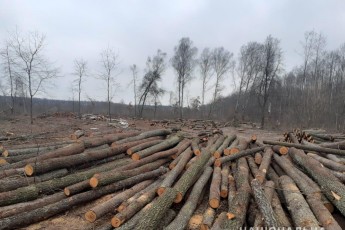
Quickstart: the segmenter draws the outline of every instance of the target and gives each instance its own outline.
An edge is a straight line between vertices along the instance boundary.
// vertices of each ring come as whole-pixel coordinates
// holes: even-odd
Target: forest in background
[[[102,71],[98,78],[107,83],[107,102],[101,102],[90,99],[84,102],[80,98],[83,80],[87,74],[87,60],[75,59],[74,72],[75,80],[73,101],[52,100],[36,98],[36,93],[44,90],[60,74],[58,69],[54,67],[44,55],[45,36],[36,32],[25,34],[15,33],[10,35],[1,49],[1,65],[2,69],[0,107],[1,116],[11,116],[62,112],[89,113],[101,113],[109,116],[124,117],[128,116],[155,119],[189,118],[221,120],[235,123],[246,121],[259,123],[261,127],[276,128],[289,126],[326,128],[334,130],[345,131],[345,44],[334,50],[328,50],[326,35],[309,30],[304,36],[298,51],[301,57],[301,63],[290,70],[284,69],[284,52],[281,48],[280,40],[269,35],[263,42],[249,42],[243,45],[236,56],[223,47],[202,49],[200,53],[190,38],[181,38],[174,50],[174,54],[169,60],[167,54],[159,49],[155,55],[148,57],[143,78],[139,79],[135,64],[130,67],[133,74],[132,87],[135,95],[134,104],[112,103],[112,95],[116,88],[115,80],[119,75],[118,54],[108,47],[101,52]],[[160,105],[160,98],[167,92],[159,86],[167,68],[173,68],[176,75],[177,90],[170,93],[169,105]],[[193,81],[202,81],[202,88],[198,97],[189,99],[185,92]],[[236,89],[232,92],[223,82],[225,78],[232,78]],[[212,98],[204,98],[207,91],[212,91]]]

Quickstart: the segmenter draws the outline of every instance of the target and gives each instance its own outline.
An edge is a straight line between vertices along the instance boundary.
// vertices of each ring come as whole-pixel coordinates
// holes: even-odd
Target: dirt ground
[[[33,136],[37,134],[43,134],[24,140],[7,141],[3,144],[6,146],[29,143],[40,143],[64,140],[68,140],[70,135],[76,130],[81,129],[87,133],[97,131],[97,130],[102,131],[111,130],[116,128],[109,126],[107,121],[91,120],[80,120],[71,115],[65,115],[59,115],[49,116],[42,118],[35,118],[33,126],[29,122],[29,117],[18,117],[14,119],[0,119],[0,136],[11,135],[11,134],[16,136],[25,135]],[[84,214],[92,207],[96,204],[111,198],[112,195],[108,195],[89,203],[76,207],[71,208],[71,210],[38,223],[33,224],[23,229],[37,230],[40,229],[51,229],[58,230],[67,229],[71,230],[76,229],[96,229],[101,224],[110,220],[111,216],[109,215],[102,218],[91,224],[84,219]],[[255,134],[260,142],[264,139],[277,140],[282,137],[282,133],[250,128],[252,127],[241,127],[237,128],[231,127],[222,128],[225,135],[235,133],[239,136],[248,138]],[[146,120],[136,120],[128,119],[129,129],[135,129],[144,130],[160,128],[160,126],[150,126],[151,122]],[[197,132],[183,128],[183,131],[187,131],[196,134]]]

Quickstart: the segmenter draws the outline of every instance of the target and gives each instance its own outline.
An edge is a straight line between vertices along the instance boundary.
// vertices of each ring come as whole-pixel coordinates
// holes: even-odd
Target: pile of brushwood
[[[238,229],[242,227],[283,227],[292,229],[298,227],[309,229],[342,229],[341,222],[345,213],[345,141],[324,140],[317,144],[300,139],[292,132],[287,134],[285,142],[266,140],[262,143],[258,142],[255,135],[250,138],[239,138],[234,134],[228,135],[216,134],[206,139],[198,137],[186,138],[182,133],[175,133],[168,129],[160,129],[149,131],[128,131],[121,133],[109,133],[92,137],[81,137],[77,140],[31,145],[1,146],[2,156],[0,163],[0,229],[10,229],[27,226],[67,211],[76,206],[82,206],[100,198],[98,202],[85,213],[81,213],[93,229],[136,229],[140,230],[163,229],[171,230],[182,229]]]

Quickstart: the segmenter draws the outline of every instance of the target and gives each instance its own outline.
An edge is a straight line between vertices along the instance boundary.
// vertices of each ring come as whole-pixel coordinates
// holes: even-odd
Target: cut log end
[[[284,146],[283,146],[279,148],[279,153],[282,155],[286,155],[288,152],[288,148]]]
[[[32,165],[29,164],[25,166],[24,171],[27,176],[32,176],[34,172],[34,169]]]
[[[116,228],[122,226],[120,225],[124,222],[122,221],[117,217],[115,215],[111,220],[111,222],[112,226]]]
[[[169,169],[171,170],[177,165],[174,163],[170,163],[169,165]]]
[[[201,153],[202,152],[198,149],[197,149],[193,151],[196,156],[200,155]]]
[[[129,149],[125,152],[129,155],[132,155],[133,153],[131,149]]]
[[[64,189],[64,193],[66,196],[70,196],[70,191],[67,187],[65,188]]]
[[[228,149],[224,149],[224,155],[230,155],[230,150]]]
[[[217,159],[221,157],[221,153],[217,151],[215,152],[214,152],[213,156]]]
[[[165,193],[165,188],[164,187],[160,187],[157,189],[157,193],[159,196],[163,195],[164,191]]]
[[[221,167],[221,163],[222,164],[220,160],[218,159],[216,159],[214,165],[214,166],[219,167]]]
[[[90,186],[93,188],[97,187],[99,181],[98,180],[96,177],[92,177],[89,182]]]
[[[228,220],[234,219],[235,218],[235,214],[231,213],[227,213],[226,215]]]
[[[122,204],[116,209],[118,211],[116,212],[120,212],[123,211],[126,207],[126,206]]]
[[[96,213],[94,211],[90,210],[86,212],[85,215],[85,219],[91,223],[93,223],[97,218]]]
[[[8,163],[5,159],[1,158],[0,161],[0,165],[4,165]]]
[[[251,138],[251,143],[255,143],[257,141],[257,137],[254,133]]]
[[[213,208],[215,209],[219,207],[220,203],[221,202],[217,199],[213,198],[209,200],[209,205]]]
[[[228,194],[228,190],[221,190],[220,195],[222,198],[227,198]]]
[[[236,146],[235,148],[231,148],[230,151],[230,155],[237,153],[240,151]]]
[[[131,158],[135,161],[136,161],[140,160],[140,155],[136,153],[132,154]]]
[[[183,197],[183,195],[179,192],[178,192],[174,201],[174,203],[180,203],[182,201]]]

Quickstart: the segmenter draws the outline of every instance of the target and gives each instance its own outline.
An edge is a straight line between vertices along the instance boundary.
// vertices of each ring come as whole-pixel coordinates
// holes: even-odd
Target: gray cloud
[[[2,39],[7,38],[7,32],[13,30],[17,26],[23,31],[36,30],[47,35],[46,55],[60,67],[64,76],[56,82],[57,90],[51,91],[48,96],[54,98],[67,99],[71,98],[70,85],[73,79],[72,73],[73,59],[82,57],[89,62],[90,75],[96,75],[100,67],[100,51],[109,45],[119,52],[121,62],[122,74],[118,76],[118,81],[122,87],[116,94],[114,101],[118,102],[122,99],[126,102],[132,101],[133,94],[131,89],[127,87],[130,77],[129,65],[138,64],[142,77],[147,57],[154,54],[158,48],[167,53],[169,60],[173,53],[173,48],[181,37],[189,36],[200,51],[205,47],[216,47],[223,46],[237,56],[240,46],[250,41],[263,41],[269,33],[280,39],[284,53],[285,65],[287,70],[300,63],[301,59],[298,53],[304,32],[313,29],[327,36],[327,49],[335,49],[345,41],[345,16],[344,12],[345,4],[344,0],[309,0],[305,1],[291,0],[266,0],[236,1],[220,0],[216,1],[206,0],[184,0],[170,1],[166,0],[130,1],[93,1],[77,0],[73,1],[15,0],[10,1],[2,0],[0,4],[0,34]],[[85,84],[84,93],[98,100],[105,100],[105,94],[101,81],[90,78]],[[175,90],[174,73],[170,66],[163,78],[162,85],[167,90]],[[189,88],[190,97],[200,95],[201,85],[196,71],[196,79]],[[234,88],[230,75],[225,82],[227,86],[222,95],[230,94]],[[168,93],[161,102],[167,104],[169,98]]]

